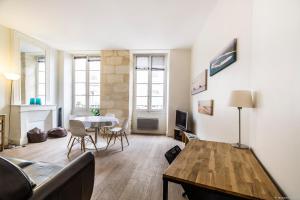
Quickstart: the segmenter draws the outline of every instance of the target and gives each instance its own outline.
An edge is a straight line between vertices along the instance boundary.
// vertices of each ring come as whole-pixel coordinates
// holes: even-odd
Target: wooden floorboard
[[[92,197],[93,200],[162,200],[162,177],[163,171],[169,166],[164,157],[164,153],[176,144],[182,146],[183,144],[171,138],[163,136],[129,135],[130,146],[125,146],[123,153],[119,142],[117,142],[106,151],[100,150],[94,153],[96,161],[95,172],[95,178],[94,189]],[[1,156],[7,156],[30,160],[48,162],[57,164],[63,166],[67,164],[81,153],[79,144],[76,146],[70,155],[70,159],[67,158],[67,150],[66,145],[69,137],[57,139],[48,139],[45,143],[31,144],[26,146],[4,151],[0,153]],[[174,184],[169,184],[169,200],[181,200],[185,199],[181,195],[183,191],[180,185]]]

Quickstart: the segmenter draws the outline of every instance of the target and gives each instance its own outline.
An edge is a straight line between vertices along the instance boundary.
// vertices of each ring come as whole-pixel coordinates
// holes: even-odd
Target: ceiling
[[[160,49],[189,48],[197,37],[207,17],[218,0],[0,0],[0,23],[5,26],[12,28],[45,42],[51,46],[63,50],[90,50],[113,49]]]

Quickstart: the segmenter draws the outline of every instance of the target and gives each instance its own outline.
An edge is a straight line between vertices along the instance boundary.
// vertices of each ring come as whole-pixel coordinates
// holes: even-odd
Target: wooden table
[[[264,170],[255,156],[250,150],[238,149],[233,147],[229,144],[215,142],[191,140],[170,166],[166,170],[163,175],[163,199],[168,200],[168,183],[169,181],[181,184],[185,184],[194,188],[208,192],[214,193],[225,196],[220,199],[279,199],[283,196]]]
[[[98,134],[100,130],[101,126],[108,125],[115,125],[119,123],[119,121],[116,117],[106,116],[83,116],[79,117],[75,117],[71,119],[82,121],[85,125],[87,127],[91,127],[91,126],[95,128],[95,139],[96,147],[99,149],[107,146],[106,142],[104,142],[98,141]],[[90,149],[94,149],[94,147],[91,143],[91,145],[87,145],[87,147],[86,148]]]

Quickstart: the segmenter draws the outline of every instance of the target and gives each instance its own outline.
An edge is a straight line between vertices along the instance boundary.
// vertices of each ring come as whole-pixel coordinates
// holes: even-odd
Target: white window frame
[[[162,53],[157,54],[153,53],[155,54],[134,54],[133,56],[134,62],[134,93],[133,91],[134,97],[133,96],[134,106],[134,110],[138,111],[139,112],[165,112],[166,110],[167,89],[167,54],[160,54]],[[164,72],[163,91],[163,108],[161,109],[152,109],[152,69],[151,71],[152,63],[152,57],[157,57],[161,56],[164,57],[165,64],[164,62],[165,67],[164,70],[161,70]],[[136,80],[137,82],[137,71],[136,67],[137,63],[137,57],[148,57],[149,61],[148,76],[148,96],[147,109],[139,109],[136,107],[137,103],[136,101],[137,85]]]
[[[72,113],[75,114],[85,114],[90,113],[90,99],[89,90],[90,82],[90,78],[89,73],[90,75],[89,57],[99,57],[100,65],[100,74],[101,72],[101,57],[98,55],[73,55],[72,62]],[[86,103],[85,108],[79,108],[75,107],[75,82],[75,58],[77,57],[85,57],[86,59],[86,86],[85,84],[86,90],[86,95],[85,93]],[[100,90],[101,93],[101,79],[99,84]],[[99,95],[99,102],[100,100],[100,93]],[[99,108],[100,110],[100,106],[99,104]],[[101,73],[100,76],[101,78]],[[101,102],[100,103],[101,105]]]

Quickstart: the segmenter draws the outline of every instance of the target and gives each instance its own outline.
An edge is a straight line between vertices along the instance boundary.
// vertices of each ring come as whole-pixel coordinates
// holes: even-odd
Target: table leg
[[[97,145],[98,137],[98,127],[96,127],[95,130],[95,142]]]
[[[100,128],[98,127],[96,127],[95,130],[95,137],[94,139],[97,149],[101,149],[106,147],[107,145],[108,144],[104,141],[101,141],[99,137],[98,139],[98,133],[100,132]],[[95,147],[92,143],[91,143],[85,148],[89,149],[93,149],[94,151]]]
[[[168,200],[168,180],[163,178],[163,200]]]

